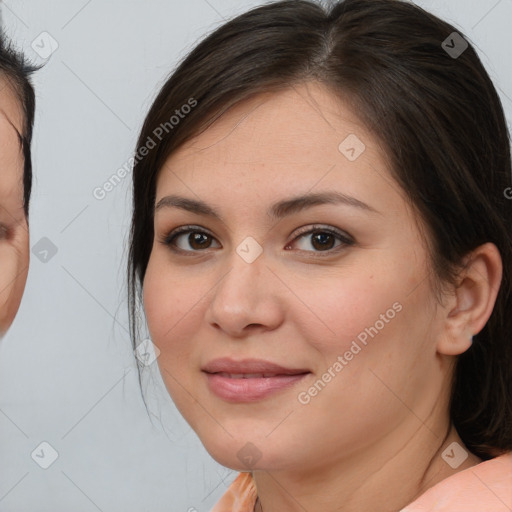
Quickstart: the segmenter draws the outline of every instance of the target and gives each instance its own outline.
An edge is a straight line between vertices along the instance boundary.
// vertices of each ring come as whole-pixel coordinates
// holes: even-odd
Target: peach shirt
[[[512,512],[512,451],[492,459],[488,460],[455,474],[443,480],[429,489],[413,502],[398,512]],[[257,496],[256,486],[251,473],[240,473],[211,512],[253,512]]]

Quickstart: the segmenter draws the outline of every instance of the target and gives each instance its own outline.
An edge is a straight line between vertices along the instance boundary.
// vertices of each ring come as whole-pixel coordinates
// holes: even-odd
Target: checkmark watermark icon
[[[43,31],[33,40],[31,46],[37,55],[42,59],[47,59],[59,48],[59,44],[55,38],[51,34],[46,31]]]
[[[458,442],[453,442],[442,452],[441,456],[445,462],[449,465],[454,469],[458,468],[468,457],[468,453]]]
[[[35,463],[43,469],[47,469],[58,459],[59,455],[57,451],[53,447],[49,442],[43,441],[32,451],[31,456]]]
[[[153,344],[151,340],[147,338],[140,343],[134,351],[135,356],[139,360],[142,365],[147,366],[151,365],[160,355],[160,351],[157,346]]]
[[[38,242],[36,242],[32,248],[32,252],[42,263],[46,263],[50,261],[55,255],[58,251],[57,247],[50,239],[46,237],[42,237]]]
[[[366,147],[359,137],[354,134],[350,134],[339,144],[338,149],[349,161],[354,161],[365,151]]]
[[[248,263],[252,263],[262,254],[263,250],[261,246],[254,238],[249,236],[244,239],[238,246],[236,250],[237,254]]]
[[[247,442],[237,453],[237,457],[244,466],[250,469],[254,467],[256,463],[260,460],[262,456],[262,452],[251,442]]]
[[[452,32],[442,43],[441,45],[448,55],[454,59],[457,59],[467,49],[469,45],[467,41],[457,32]]]

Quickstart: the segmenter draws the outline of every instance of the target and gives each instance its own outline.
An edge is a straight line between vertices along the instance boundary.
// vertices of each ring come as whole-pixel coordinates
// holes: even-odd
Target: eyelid
[[[193,251],[185,250],[181,249],[174,244],[174,240],[179,236],[186,233],[192,233],[192,232],[204,234],[213,238],[216,240],[215,236],[207,230],[203,228],[196,225],[186,225],[175,228],[167,234],[160,237],[160,242],[171,249],[174,252],[184,254],[192,254],[196,253],[198,254],[205,251]]]
[[[207,230],[199,226],[195,225],[185,225],[176,228],[171,231],[166,235],[162,236],[162,241],[166,242],[172,240],[179,235],[184,233],[193,232],[197,232],[202,233],[215,238],[213,234]]]
[[[337,238],[341,242],[338,246],[322,251],[315,251],[299,249],[297,250],[302,254],[307,253],[308,257],[319,258],[325,258],[337,256],[342,251],[354,245],[355,241],[351,235],[332,226],[314,224],[316,225],[309,225],[298,232],[293,240],[286,245],[285,249],[306,235],[311,235],[316,232],[327,233]]]
[[[300,228],[293,241],[294,241],[301,236],[317,231],[325,232],[330,233],[336,235],[341,238],[344,242],[349,243],[354,243],[353,238],[347,233],[333,226],[317,224],[310,225],[304,226],[304,229]]]

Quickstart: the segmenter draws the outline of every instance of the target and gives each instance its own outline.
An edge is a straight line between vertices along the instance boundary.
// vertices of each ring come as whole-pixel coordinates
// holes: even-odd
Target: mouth
[[[291,387],[311,373],[309,369],[285,367],[265,360],[249,359],[241,361],[234,361],[228,358],[214,360],[201,369],[206,376],[210,391],[225,401],[242,403],[261,400],[281,390]]]
[[[296,375],[306,373],[310,373],[310,370],[305,368],[297,368],[285,367],[272,362],[260,359],[245,359],[240,361],[236,361],[229,358],[220,358],[210,362],[201,368],[202,371],[211,374],[224,374],[232,376],[235,378],[250,378],[273,377],[279,375]]]

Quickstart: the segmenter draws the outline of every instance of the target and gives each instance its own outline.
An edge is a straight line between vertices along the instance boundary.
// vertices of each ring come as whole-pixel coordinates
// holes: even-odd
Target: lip
[[[212,360],[201,369],[206,376],[210,391],[225,401],[242,403],[261,400],[279,391],[293,386],[311,372],[304,368],[289,368],[265,360],[255,359],[248,359],[237,361],[227,358]]]

